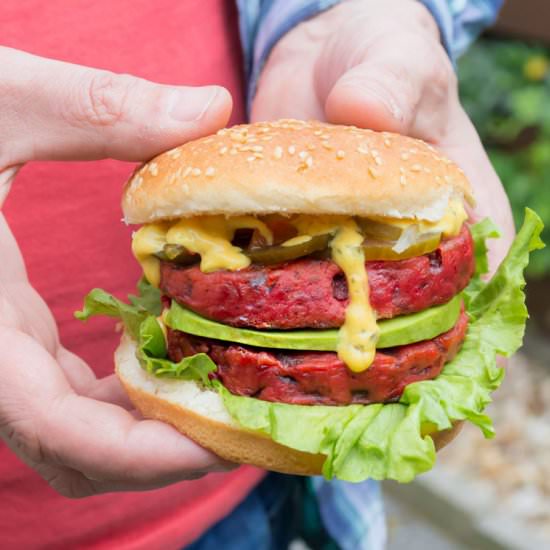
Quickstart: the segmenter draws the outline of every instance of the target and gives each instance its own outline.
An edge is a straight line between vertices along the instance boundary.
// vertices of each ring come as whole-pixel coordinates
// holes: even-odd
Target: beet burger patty
[[[509,353],[519,345],[514,335],[523,330],[524,314],[521,271],[536,237],[535,217],[512,253],[512,258],[493,284],[482,277],[487,270],[485,238],[496,233],[489,221],[470,226],[465,207],[474,201],[465,173],[428,144],[403,136],[317,122],[282,120],[233,127],[165,152],[136,170],[124,190],[122,205],[126,222],[142,226],[133,234],[132,252],[144,271],[138,294],[127,305],[98,289],[89,294],[81,318],[100,313],[121,318],[125,331],[116,355],[117,373],[135,405],[144,416],[164,420],[223,458],[285,472],[326,475],[356,481],[369,477],[408,480],[432,466],[436,449],[454,437],[461,420],[469,419],[490,434],[487,416],[480,413],[503,376],[494,361],[496,352]]]

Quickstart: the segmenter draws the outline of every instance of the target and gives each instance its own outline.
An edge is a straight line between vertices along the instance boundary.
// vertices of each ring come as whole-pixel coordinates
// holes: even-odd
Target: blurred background
[[[524,206],[530,206],[538,212],[547,226],[542,238],[549,246],[535,255],[528,269],[527,299],[531,317],[523,350],[510,362],[505,381],[488,411],[494,420],[497,437],[487,441],[474,426],[466,426],[458,439],[440,454],[437,468],[410,485],[384,484],[391,549],[432,549],[440,550],[489,549],[550,548],[550,4],[550,0],[507,0],[497,24],[477,42],[459,62],[458,69],[462,102],[473,121],[509,195],[517,225],[522,221]]]

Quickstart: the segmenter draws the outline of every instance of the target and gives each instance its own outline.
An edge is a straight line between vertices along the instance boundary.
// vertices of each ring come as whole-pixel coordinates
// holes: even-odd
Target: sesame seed
[[[307,144],[306,147],[309,151],[312,151],[316,149],[315,145],[314,145],[310,143],[311,144]]]
[[[224,155],[228,150],[228,147],[226,146],[224,146],[219,149],[219,151],[220,155]]]
[[[298,155],[300,159],[305,160],[308,155],[309,154],[305,151],[300,151]]]
[[[401,158],[403,161],[407,161],[409,158],[409,154],[405,153],[403,153],[401,154]]]
[[[412,165],[410,169],[414,172],[418,172],[422,171],[422,166],[420,164],[416,163]]]
[[[183,178],[185,179],[191,173],[192,169],[189,165],[188,167],[186,167],[182,175]]]
[[[384,141],[384,145],[387,147],[391,147],[391,140],[389,138],[385,138]]]
[[[271,135],[266,135],[261,138],[263,142],[264,141],[267,142],[272,140],[273,138],[273,136]]]
[[[323,141],[322,144],[323,147],[328,150],[333,150],[333,146],[330,145],[328,141]]]
[[[274,150],[273,155],[276,159],[281,159],[283,155],[283,150],[281,146],[276,146]]]
[[[209,143],[213,141],[213,139],[211,136],[210,138],[204,139],[203,142],[205,144]]]
[[[372,149],[371,152],[371,156],[375,159],[380,155],[379,151],[375,149]]]
[[[208,177],[210,177],[214,176],[215,172],[215,169],[211,166],[206,169],[205,174]]]
[[[382,159],[380,158],[382,157],[377,156],[375,158],[374,156],[375,163],[379,166],[381,166],[383,163]]]
[[[308,168],[311,168],[313,164],[313,159],[310,155],[306,160],[306,165],[307,163]]]
[[[243,143],[244,142],[246,141],[246,136],[243,134],[236,132],[235,132],[230,135],[231,140]]]
[[[368,170],[369,172],[372,177],[375,178],[379,175],[377,170],[374,167],[370,166],[369,165]]]
[[[336,153],[336,158],[340,160],[344,158],[345,156],[345,151],[341,150],[338,150]]]
[[[260,130],[260,132],[264,133],[268,133],[270,131],[269,127],[262,127]]]
[[[316,136],[321,136],[322,132],[323,134],[322,130],[316,130],[312,133]]]
[[[330,138],[330,135],[326,133],[321,135],[321,139],[326,141],[327,140]]]
[[[257,152],[254,153],[255,158],[259,159],[263,159],[264,157],[263,153]]]
[[[453,182],[453,178],[447,175],[445,175],[444,178],[445,182],[449,184],[452,184]]]
[[[169,155],[172,159],[176,159],[180,157],[181,153],[182,152],[178,149],[173,149],[169,154]]]
[[[225,129],[220,129],[217,133],[217,135],[222,136],[226,135],[227,134],[227,130]]]
[[[360,145],[361,146],[358,146],[357,150],[359,153],[364,155],[369,153],[369,151],[368,147]]]
[[[149,171],[152,175],[156,177],[158,174],[158,165],[154,162],[153,162],[149,164]]]
[[[191,174],[194,176],[199,176],[201,173],[201,169],[199,168],[194,168],[191,170]]]
[[[400,167],[399,170],[401,174],[405,174],[405,169],[402,167]]]
[[[296,150],[295,146],[289,146],[288,148],[288,152],[290,155],[294,155],[296,151]]]
[[[254,161],[256,157],[254,155],[250,155],[252,156],[247,157],[247,161],[250,162]]]
[[[401,175],[400,178],[400,184],[403,186],[405,186],[407,182],[406,179],[407,178],[403,175]]]

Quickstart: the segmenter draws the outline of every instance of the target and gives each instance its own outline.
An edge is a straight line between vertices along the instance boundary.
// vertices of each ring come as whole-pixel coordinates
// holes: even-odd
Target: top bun
[[[244,214],[264,215],[272,213],[335,214],[364,216],[385,216],[437,221],[443,216],[451,199],[458,198],[473,203],[472,191],[463,171],[425,142],[401,135],[311,121],[281,120],[236,126],[221,130],[215,135],[190,142],[157,156],[134,173],[126,185],[121,201],[126,223],[149,223],[157,220],[213,214],[239,215]]]

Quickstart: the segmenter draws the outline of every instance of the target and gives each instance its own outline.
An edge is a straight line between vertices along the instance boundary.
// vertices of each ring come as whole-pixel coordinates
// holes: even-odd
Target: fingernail
[[[196,121],[203,117],[215,99],[218,93],[218,88],[214,86],[208,87],[192,87],[176,89],[173,90],[168,101],[168,115],[175,120],[180,121]]]

